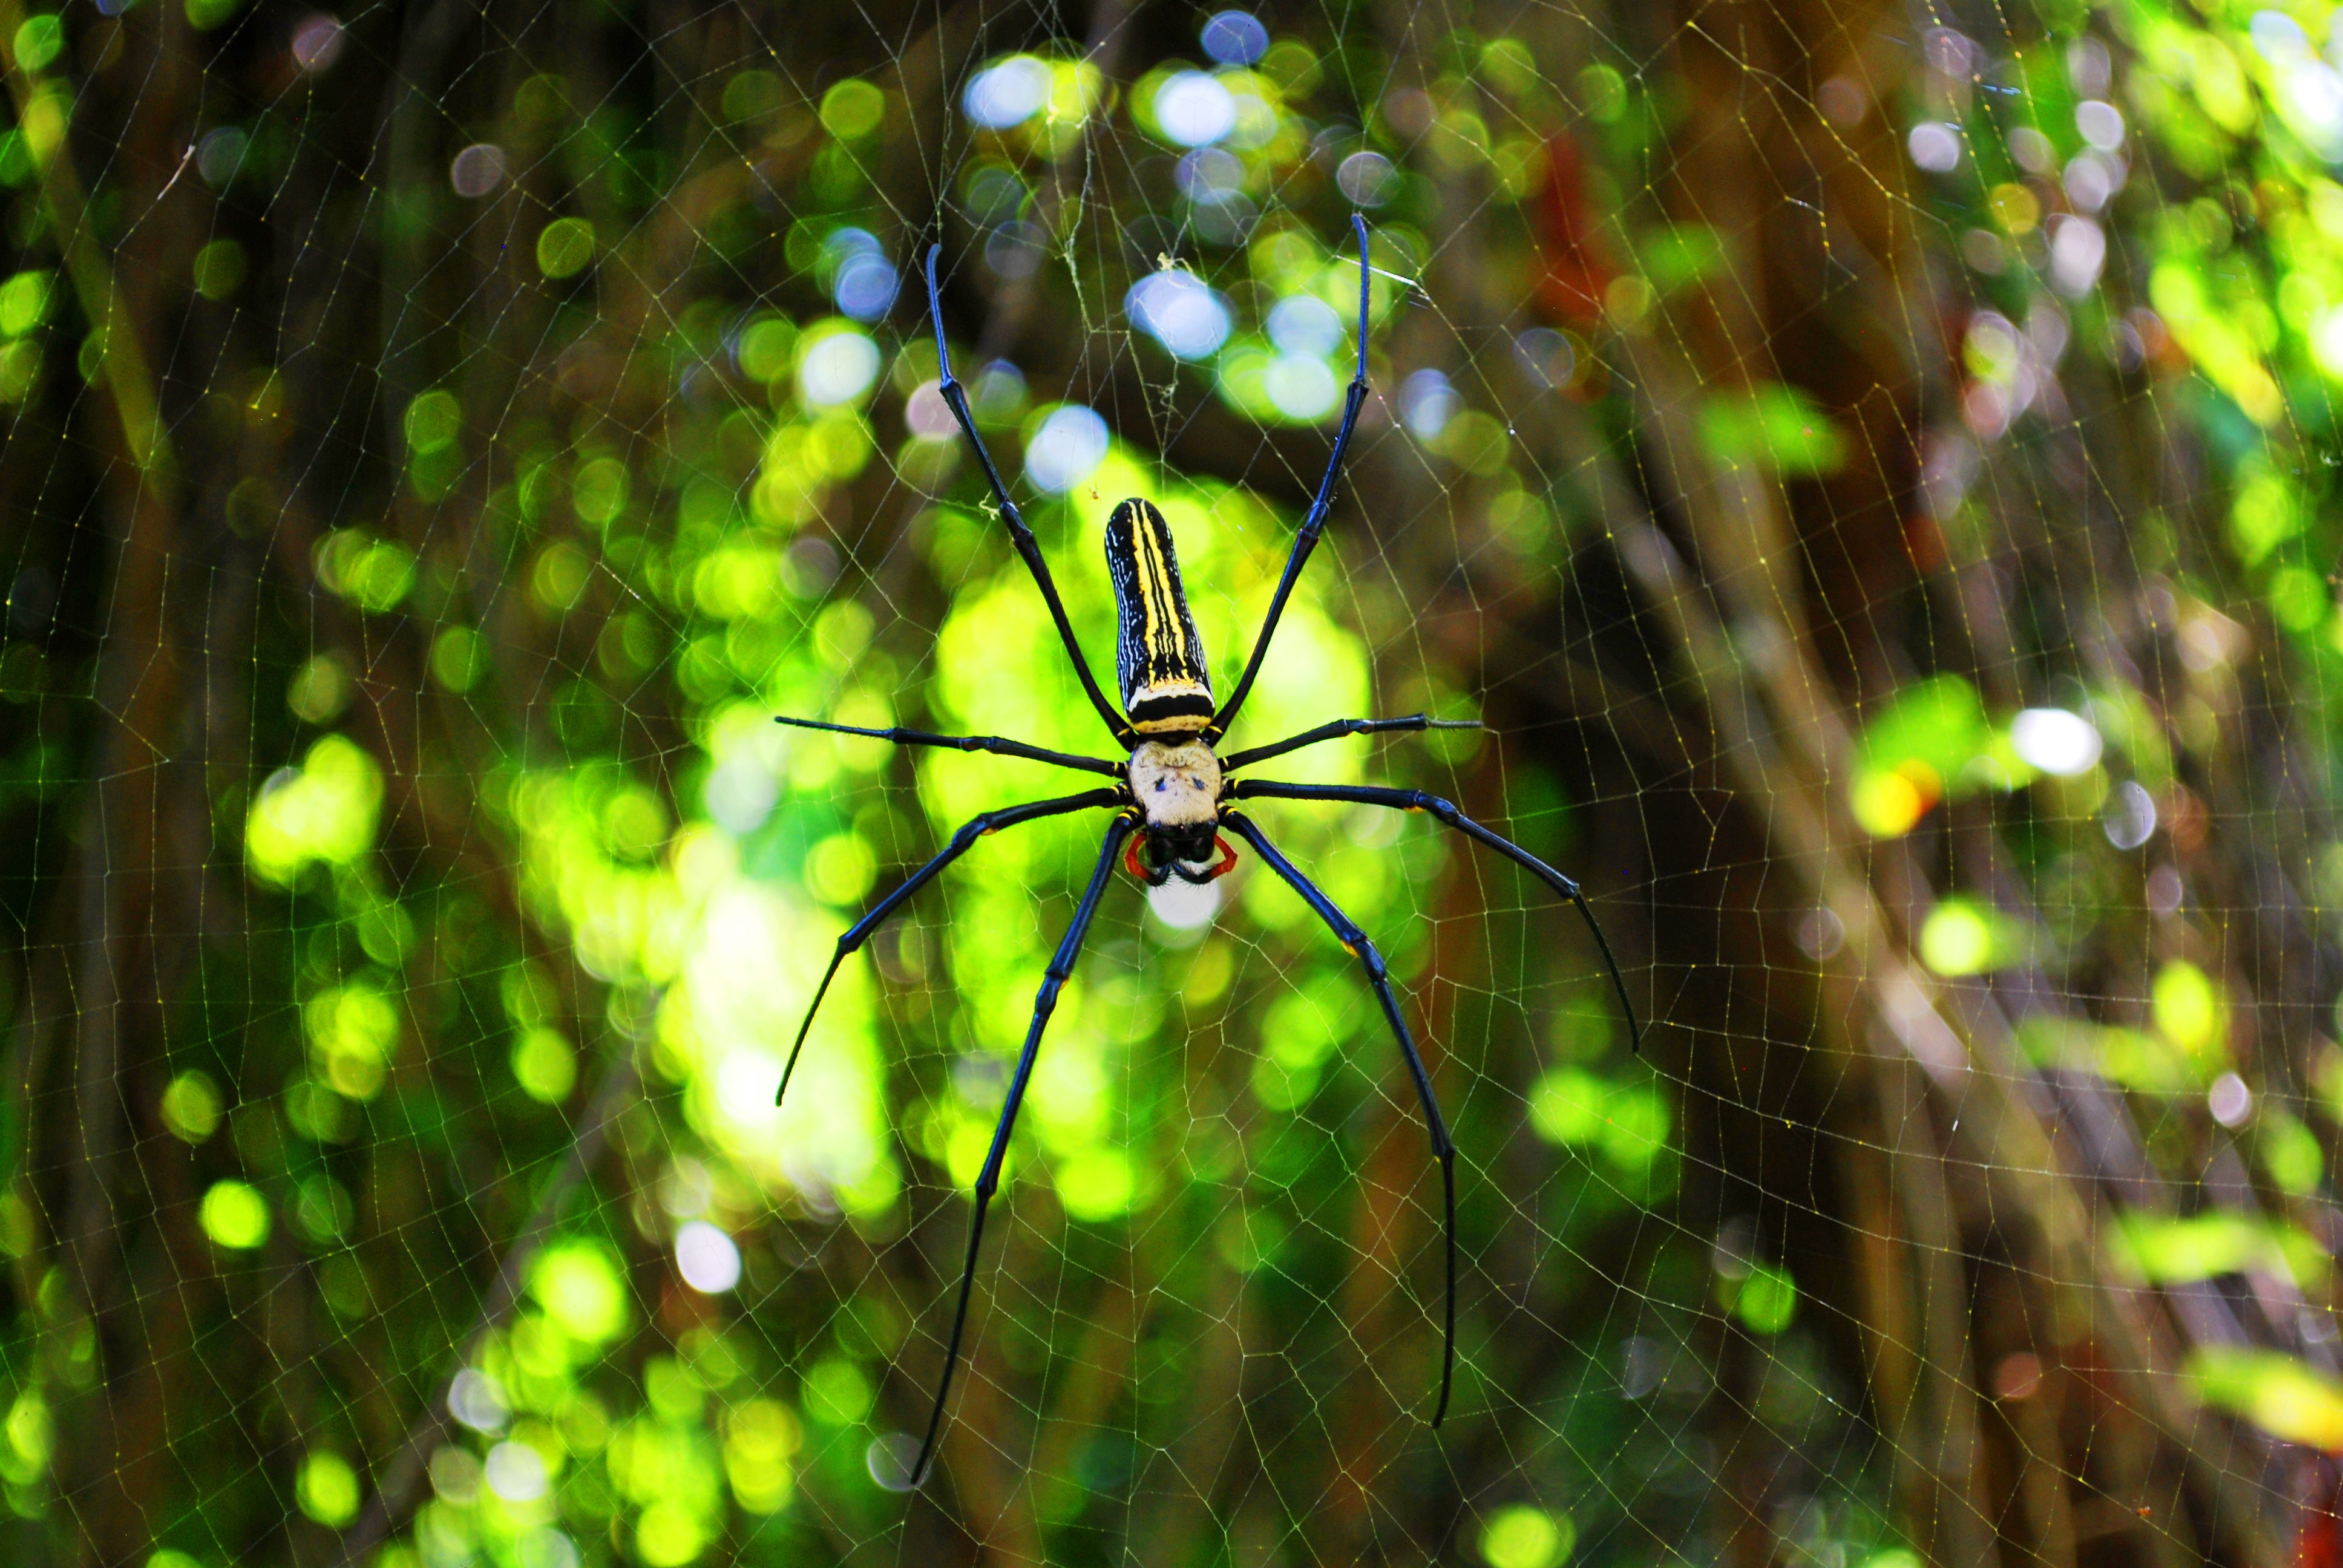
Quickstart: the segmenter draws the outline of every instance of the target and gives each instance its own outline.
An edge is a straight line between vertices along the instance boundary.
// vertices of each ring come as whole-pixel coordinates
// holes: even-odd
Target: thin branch
[[[103,381],[116,410],[127,453],[145,483],[166,485],[165,499],[176,500],[176,470],[166,434],[162,427],[154,378],[145,358],[144,344],[111,265],[88,220],[85,195],[67,140],[66,114],[61,94],[49,92],[41,73],[23,70],[19,55],[8,50],[7,86],[27,144],[42,168],[40,189],[77,303],[102,346]],[[0,34],[13,39],[25,18],[17,0],[0,0]],[[178,178],[176,171],[155,200],[158,204]]]
[[[2283,1559],[2254,1506],[2248,1484],[2205,1447],[2182,1439],[2194,1423],[2139,1294],[2106,1277],[2089,1215],[2037,1112],[2025,1101],[2006,1035],[1948,1006],[1936,981],[1917,964],[1855,851],[1863,836],[1836,819],[1825,779],[1845,776],[1850,737],[1803,641],[1775,621],[1776,658],[1745,660],[1723,629],[1727,617],[1746,627],[1793,596],[1775,580],[1780,561],[1745,561],[1752,525],[1726,514],[1715,485],[1694,484],[1686,471],[1664,475],[1704,549],[1745,568],[1741,575],[1698,580],[1604,457],[1580,451],[1614,523],[1620,561],[1684,659],[1747,798],[1765,801],[1771,853],[1814,906],[1831,910],[1846,933],[1842,950],[1822,967],[1845,1060],[1874,1077],[1890,1127],[1903,1123],[1912,1069],[1925,1075],[1927,1094],[1955,1113],[1940,1141],[1906,1126],[1894,1181],[1922,1249],[1958,1248],[1957,1231],[1936,1229],[1931,1214],[1947,1157],[1975,1163],[2001,1212],[2026,1219],[2004,1233],[2057,1309],[2090,1324],[2121,1365],[2140,1369],[2126,1384],[2134,1409],[2178,1446],[2220,1548],[2241,1563],[2269,1564]],[[1977,1392],[1959,1370],[1967,1363],[1954,1322],[1925,1323],[1922,1375],[1936,1385],[1922,1408],[1929,1445],[1910,1458],[1932,1473],[1943,1560],[1981,1563],[1991,1556],[1992,1522],[1978,1515],[1965,1467],[1976,1438]],[[1653,356],[1643,365],[1642,414],[1665,458],[1692,463],[1679,368]]]

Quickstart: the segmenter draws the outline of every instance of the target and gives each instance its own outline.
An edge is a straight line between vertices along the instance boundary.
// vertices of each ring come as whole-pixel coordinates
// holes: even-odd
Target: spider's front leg
[[[925,265],[929,300],[939,360],[940,393],[970,444],[999,507],[1012,545],[1035,583],[1084,692],[1119,745],[1130,746],[1134,737],[1131,725],[1117,712],[1101,690],[1080,646],[1044,557],[979,434],[962,386],[954,375],[942,322],[937,269],[941,246],[931,246]]]
[[[1478,720],[1440,720],[1420,713],[1398,718],[1336,719],[1284,739],[1221,759],[1220,766],[1228,772],[1324,741],[1361,734],[1450,729],[1473,729],[1486,728]]]
[[[775,723],[789,727],[874,739],[898,745],[920,746],[983,752],[1039,761],[1061,767],[1121,778],[1124,766],[1108,759],[1057,751],[1006,738],[991,736],[950,736],[901,728],[874,729],[788,716],[775,716]]]
[[[1360,292],[1354,377],[1347,390],[1343,415],[1333,442],[1329,463],[1289,556],[1250,657],[1232,693],[1207,727],[1204,738],[1212,741],[1225,734],[1236,718],[1254,683],[1301,571],[1315,548],[1329,516],[1347,448],[1369,390],[1367,340],[1371,301],[1368,233],[1363,217],[1354,212],[1353,221],[1360,267]]]

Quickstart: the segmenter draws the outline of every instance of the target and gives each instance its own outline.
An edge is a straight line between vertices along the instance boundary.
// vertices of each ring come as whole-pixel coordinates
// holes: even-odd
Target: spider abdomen
[[[1107,525],[1105,548],[1119,615],[1118,663],[1124,707],[1133,730],[1150,734],[1197,732],[1212,718],[1214,708],[1203,648],[1183,594],[1171,530],[1161,512],[1147,500],[1131,498],[1115,507]]]

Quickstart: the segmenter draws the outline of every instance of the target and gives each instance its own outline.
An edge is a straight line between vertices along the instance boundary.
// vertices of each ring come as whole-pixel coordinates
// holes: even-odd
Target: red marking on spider
[[[1237,864],[1237,853],[1223,836],[1215,834],[1214,846],[1221,858],[1205,874],[1204,881],[1215,880],[1227,874]],[[1135,836],[1128,841],[1123,859],[1124,868],[1133,878],[1151,886],[1160,885],[1151,880],[1139,858],[1142,837]]]
[[[1228,873],[1236,865],[1238,858],[1236,852],[1224,838],[1216,834],[1214,843],[1222,857],[1221,860],[1209,871],[1207,880],[1215,880]]]

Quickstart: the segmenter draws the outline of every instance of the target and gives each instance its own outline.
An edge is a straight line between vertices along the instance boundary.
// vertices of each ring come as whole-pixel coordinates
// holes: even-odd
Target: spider
[[[1013,547],[1029,569],[1084,692],[1125,757],[1121,761],[1059,752],[1001,737],[942,735],[899,728],[875,729],[784,716],[781,724],[922,747],[940,747],[1021,758],[1112,778],[1111,786],[987,811],[960,829],[943,849],[842,934],[789,1054],[775,1103],[781,1101],[823,997],[844,961],[897,910],[987,834],[1022,823],[1097,808],[1112,812],[1088,885],[1050,965],[973,1193],[974,1206],[944,1364],[910,1486],[921,1486],[931,1464],[961,1348],[986,1218],[1044,1032],[1118,862],[1146,885],[1205,884],[1229,872],[1238,858],[1221,830],[1235,833],[1305,901],[1362,966],[1395,1039],[1424,1116],[1443,1179],[1446,1287],[1442,1372],[1431,1426],[1439,1427],[1448,1409],[1454,1363],[1456,1256],[1454,1145],[1382,957],[1364,933],[1233,804],[1247,798],[1341,802],[1424,812],[1526,869],[1576,908],[1589,926],[1635,1041],[1640,1034],[1618,965],[1578,883],[1438,798],[1419,789],[1236,779],[1237,771],[1319,742],[1356,734],[1479,727],[1428,718],[1341,719],[1267,744],[1221,756],[1215,749],[1252,689],[1295,582],[1323,531],[1348,445],[1367,393],[1368,231],[1362,216],[1353,216],[1361,274],[1356,368],[1325,473],[1294,542],[1250,658],[1226,702],[1214,705],[1202,644],[1188,608],[1166,519],[1148,500],[1127,498],[1111,510],[1104,541],[1119,618],[1120,713],[1101,691],[1078,643],[1047,564],[978,432],[945,344],[937,274],[940,245],[928,254],[925,276],[940,370],[940,391],[985,474]]]

